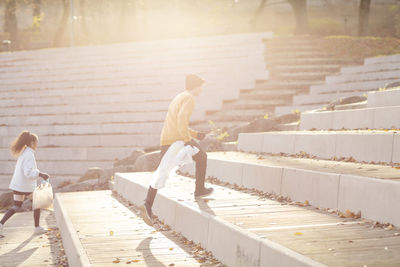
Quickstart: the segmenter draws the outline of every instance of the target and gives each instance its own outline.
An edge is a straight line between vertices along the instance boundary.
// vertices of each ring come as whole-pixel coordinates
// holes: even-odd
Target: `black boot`
[[[153,218],[152,207],[157,193],[157,189],[155,189],[150,186],[149,187],[146,199],[145,198],[145,203],[142,209],[143,213],[143,218],[145,222],[149,225],[152,225],[153,223]]]

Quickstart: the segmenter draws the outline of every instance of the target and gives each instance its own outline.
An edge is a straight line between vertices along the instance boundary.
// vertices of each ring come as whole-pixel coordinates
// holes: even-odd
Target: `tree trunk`
[[[17,23],[16,10],[16,0],[9,0],[6,2],[5,11],[5,15],[4,32],[8,32],[10,34],[11,48],[12,50],[19,49],[19,40]]]
[[[360,36],[364,36],[368,34],[369,22],[369,17],[371,0],[360,0],[359,12],[359,16],[358,35]]]
[[[40,31],[41,15],[41,0],[33,0],[33,28]]]
[[[69,0],[61,0],[63,5],[63,14],[58,28],[55,34],[53,41],[53,46],[56,47],[62,46],[62,38],[64,34],[68,21],[70,11],[70,7]]]
[[[309,30],[308,20],[307,5],[307,0],[288,0],[292,7],[296,21],[296,34],[308,34]]]

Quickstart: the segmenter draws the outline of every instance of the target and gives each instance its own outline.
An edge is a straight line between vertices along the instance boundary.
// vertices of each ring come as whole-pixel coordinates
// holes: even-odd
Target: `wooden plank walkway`
[[[32,267],[37,266],[67,266],[66,261],[61,259],[64,255],[60,236],[56,226],[56,221],[53,213],[48,211],[41,211],[41,217],[40,226],[51,229],[48,233],[40,235],[34,235],[33,218],[32,212],[24,212],[15,214],[5,225],[3,233],[4,237],[0,239],[0,267],[23,266],[28,266]],[[0,213],[0,218],[4,215]]]
[[[337,216],[310,206],[290,205],[267,199],[261,199],[257,196],[216,185],[209,185],[215,188],[215,193],[206,200],[195,201],[193,196],[194,184],[194,179],[181,176],[176,176],[168,181],[168,186],[160,191],[167,196],[218,217],[258,236],[280,244],[290,249],[306,256],[318,262],[331,266],[400,266],[400,229],[394,227],[387,230],[380,227],[374,227],[374,223],[368,220],[348,218],[341,218]],[[151,173],[127,173],[122,175],[139,184],[148,185],[151,179]]]
[[[57,194],[63,205],[83,247],[91,266],[118,266],[118,264],[131,264],[135,266],[201,266],[190,253],[189,248],[177,240],[171,231],[166,231],[160,232],[145,224],[143,220],[112,196],[112,191],[94,191],[90,192],[68,193]]]

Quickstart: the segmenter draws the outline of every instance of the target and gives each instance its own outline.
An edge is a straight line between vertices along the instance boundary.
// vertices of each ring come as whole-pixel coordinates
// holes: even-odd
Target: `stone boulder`
[[[137,158],[137,159],[134,166],[134,170],[131,171],[142,172],[148,172],[155,171],[157,168],[159,164],[160,160],[160,151],[155,151],[148,153],[144,154]]]
[[[134,165],[138,157],[139,157],[146,153],[142,150],[134,150],[131,154],[131,155],[127,157],[120,160],[115,161],[114,163],[114,167],[117,167],[123,165]]]
[[[83,176],[78,179],[78,182],[82,182],[88,180],[99,179],[102,175],[104,171],[102,168],[96,167],[91,167],[93,168],[89,168]]]

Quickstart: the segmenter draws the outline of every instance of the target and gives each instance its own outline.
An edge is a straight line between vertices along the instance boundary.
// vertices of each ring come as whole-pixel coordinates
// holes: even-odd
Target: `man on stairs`
[[[199,149],[199,152],[192,157],[196,164],[196,185],[194,195],[196,199],[207,196],[213,193],[213,188],[206,188],[204,187],[207,163],[207,155],[206,153],[193,138],[201,140],[205,137],[205,134],[200,132],[195,131],[189,128],[189,121],[195,105],[195,96],[198,96],[202,92],[204,81],[203,79],[193,74],[186,75],[186,90],[175,97],[169,105],[168,112],[163,127],[160,140],[161,148],[160,160],[161,160],[171,145],[177,141],[184,141],[186,145],[190,145]],[[142,208],[143,218],[147,224],[152,225],[153,221],[152,206],[158,190],[149,186],[147,195],[144,206]]]

